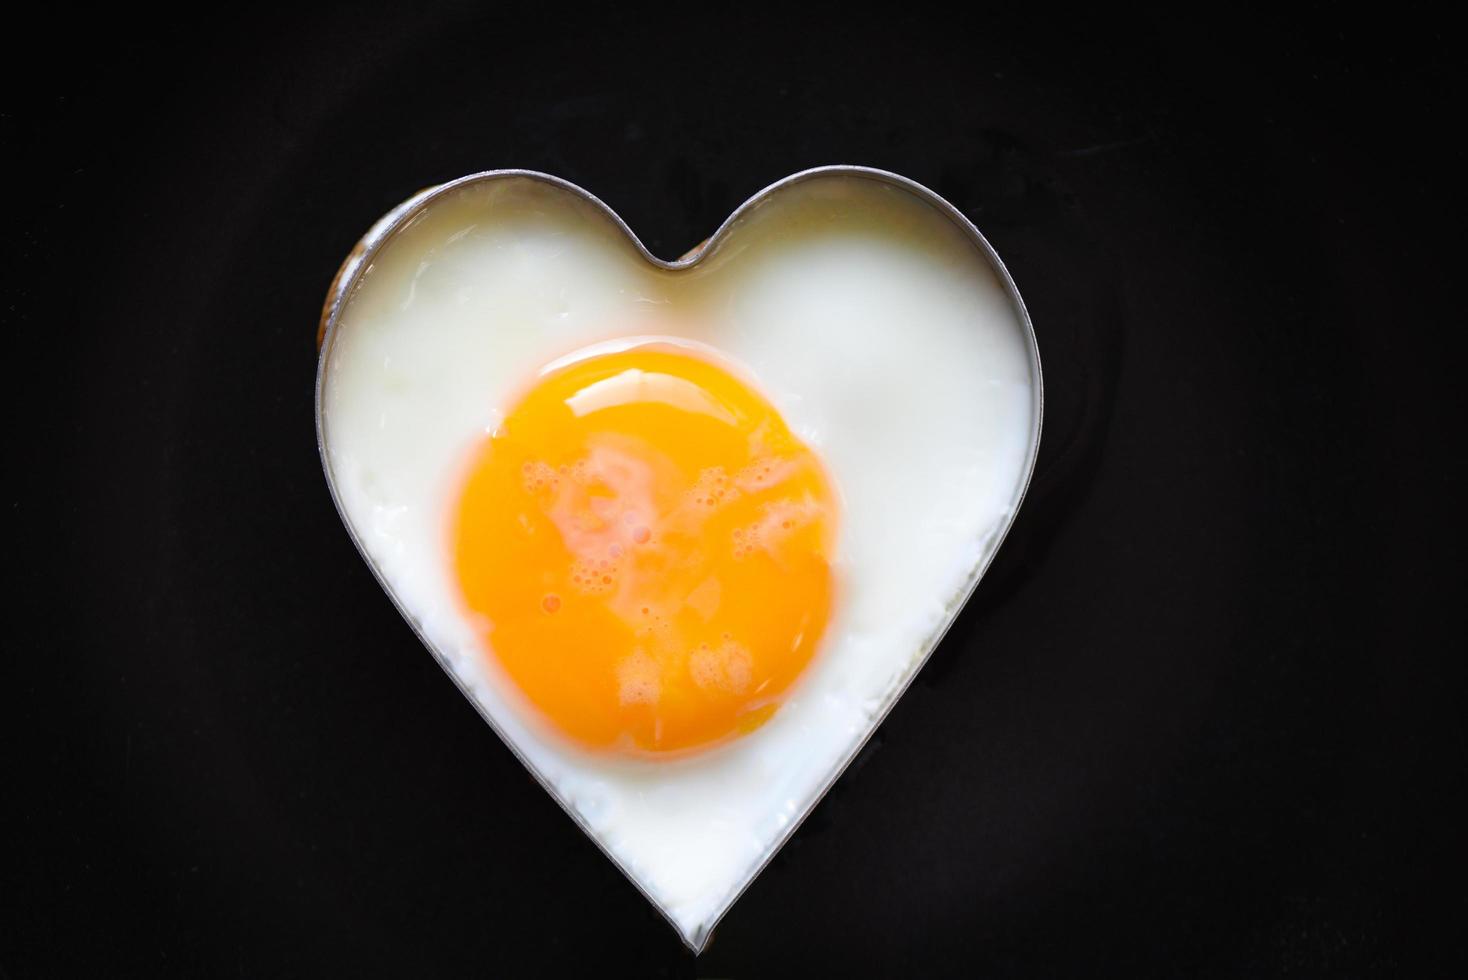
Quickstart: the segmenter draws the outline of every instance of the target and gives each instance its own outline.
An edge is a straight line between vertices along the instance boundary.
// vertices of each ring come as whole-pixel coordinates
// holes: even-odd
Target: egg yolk
[[[565,735],[588,747],[648,755],[680,753],[726,741],[759,726],[772,715],[817,649],[831,613],[837,509],[833,488],[817,455],[791,434],[774,407],[709,356],[673,344],[651,343],[609,353],[592,354],[544,374],[475,453],[454,514],[451,544],[457,582],[487,649],[534,708]]]

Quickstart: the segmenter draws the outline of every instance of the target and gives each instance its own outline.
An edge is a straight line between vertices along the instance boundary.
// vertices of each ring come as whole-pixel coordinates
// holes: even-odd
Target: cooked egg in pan
[[[341,512],[366,558],[422,638],[510,745],[695,947],[875,726],[954,616],[1004,535],[1023,494],[1039,434],[1039,368],[1024,311],[996,263],[968,226],[922,189],[876,173],[836,167],[783,182],[737,213],[694,261],[673,268],[651,261],[606,208],[572,186],[536,175],[503,172],[465,179],[421,195],[348,275],[322,353],[318,410],[323,458]]]

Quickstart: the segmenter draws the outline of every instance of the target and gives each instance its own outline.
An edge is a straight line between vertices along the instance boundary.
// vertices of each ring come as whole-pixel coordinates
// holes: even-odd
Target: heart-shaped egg
[[[928,190],[893,174],[852,166],[800,172],[758,193],[694,253],[673,264],[654,259],[610,210],[581,189],[543,174],[496,170],[423,191],[374,226],[334,281],[323,318],[316,413],[325,474],[346,526],[392,600],[471,701],[543,785],[698,951],[719,919],[869,737],[947,629],[997,550],[1020,504],[1039,445],[1042,382],[1034,338],[1019,295],[993,250],[961,214]]]

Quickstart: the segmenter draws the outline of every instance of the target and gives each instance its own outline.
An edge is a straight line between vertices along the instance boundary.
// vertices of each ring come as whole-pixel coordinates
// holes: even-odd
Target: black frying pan
[[[1381,38],[1378,25],[1011,22],[988,14],[947,22],[900,15],[784,16],[523,12],[494,7],[230,21],[197,36],[173,24],[115,23],[84,39],[64,25],[38,35],[44,68],[12,66],[3,121],[21,209],[5,236],[14,463],[6,497],[21,584],[11,590],[4,856],[0,873],[0,968],[9,975],[1137,976],[1367,974],[1452,964],[1463,950],[1419,898],[1444,867],[1449,823],[1438,796],[1461,777],[1462,734],[1437,671],[1453,558],[1438,507],[1461,489],[1460,462],[1434,430],[1450,409],[1437,308],[1446,261],[1432,237],[1443,58],[1409,38]],[[1046,368],[1046,436],[1026,510],[962,619],[865,754],[731,913],[696,964],[667,925],[521,770],[381,595],[333,512],[316,454],[311,407],[316,313],[337,263],[372,219],[419,187],[488,167],[554,172],[599,194],[664,258],[697,244],[745,196],[786,173],[831,161],[884,167],[928,184],[969,215],[1002,254],[1030,307]]]

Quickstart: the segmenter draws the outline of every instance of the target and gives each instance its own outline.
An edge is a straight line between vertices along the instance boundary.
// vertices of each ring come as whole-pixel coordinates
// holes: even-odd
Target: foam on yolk
[[[452,532],[453,560],[463,599],[482,626],[486,647],[533,706],[561,732],[586,746],[646,754],[675,753],[711,745],[751,730],[771,716],[820,643],[833,603],[832,555],[838,518],[833,489],[817,456],[790,433],[774,407],[713,360],[670,344],[645,344],[626,350],[587,356],[544,375],[478,450],[458,502]]]

